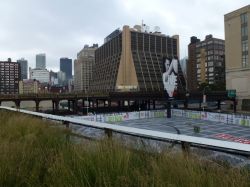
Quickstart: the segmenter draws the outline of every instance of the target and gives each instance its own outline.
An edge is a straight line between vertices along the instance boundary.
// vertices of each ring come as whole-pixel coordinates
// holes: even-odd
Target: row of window
[[[197,48],[204,47],[204,46],[216,44],[220,45],[224,45],[224,41],[220,40],[211,40],[207,42],[206,41],[196,44],[196,46]]]
[[[131,32],[131,46],[132,50],[147,51],[153,51],[165,53],[167,52],[172,53],[173,50],[175,54],[176,52],[177,54],[177,39],[172,38],[168,38],[164,36],[158,36],[140,33],[135,32]]]
[[[240,18],[241,16],[241,24],[247,24],[248,20],[248,16],[247,13],[242,13],[244,14],[241,14]]]
[[[241,17],[241,38],[242,54],[242,67],[245,68],[249,67],[248,50],[248,17],[247,13],[242,13],[240,17]]]

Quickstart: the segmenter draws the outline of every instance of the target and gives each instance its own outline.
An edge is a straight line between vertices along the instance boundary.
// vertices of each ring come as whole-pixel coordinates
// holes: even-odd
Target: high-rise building
[[[249,84],[250,80],[250,65],[249,61],[250,33],[250,5],[244,7],[229,13],[224,16],[225,32],[225,43],[226,65],[226,89],[236,89],[238,99],[250,99],[250,88]]]
[[[37,54],[36,57],[36,69],[46,69],[46,54]]]
[[[58,79],[57,72],[53,72],[51,69],[50,74],[50,85],[57,85],[58,83]]]
[[[20,64],[19,64],[15,62],[11,62],[11,61],[9,58],[8,61],[0,61],[0,94],[18,94],[19,90],[19,82],[21,79],[21,71]]]
[[[163,57],[172,58],[179,58],[179,39],[178,35],[170,37],[160,33],[159,31],[151,32],[143,26],[135,26],[133,29],[128,26],[124,26],[122,30],[117,30],[110,35],[105,39],[106,43],[105,43],[95,51],[95,62],[93,70],[91,90],[97,92],[128,91],[163,91],[163,80],[162,76],[163,72]]]
[[[65,72],[59,71],[58,73],[57,71],[58,84],[61,86],[66,86],[67,85],[66,74]]]
[[[190,65],[187,76],[190,88],[192,90],[196,88],[203,83],[208,83],[208,84],[216,86],[216,89],[221,90],[225,89],[225,47],[224,40],[215,38],[211,35],[207,35],[204,41],[200,41],[196,38],[192,37],[194,42],[189,45],[189,51]],[[193,76],[196,75],[196,78]]]
[[[186,68],[187,76],[187,90],[190,92],[197,90],[198,83],[197,82],[197,70],[196,53],[196,44],[200,42],[200,41],[201,40],[194,36],[193,37],[192,35],[190,44],[188,46],[188,60]]]
[[[41,83],[49,83],[50,79],[50,72],[48,70],[44,69],[30,69],[32,68],[29,69],[30,73],[30,79],[34,79],[39,81]]]
[[[28,61],[23,58],[22,58],[18,60],[17,59],[17,63],[19,63],[21,68],[21,80],[28,79]]]
[[[60,58],[60,71],[64,72],[66,76],[66,80],[72,79],[72,59],[66,58]]]
[[[94,45],[90,47],[87,45],[85,45],[83,49],[77,54],[77,58],[74,63],[74,90],[77,91],[82,91],[87,92],[89,91],[89,87],[92,79],[92,68],[94,64],[95,58],[94,59],[95,51],[98,47],[98,44],[92,44]]]

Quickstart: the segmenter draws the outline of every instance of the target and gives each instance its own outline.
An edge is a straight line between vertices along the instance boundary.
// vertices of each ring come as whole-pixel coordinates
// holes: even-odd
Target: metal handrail
[[[240,143],[206,138],[190,136],[186,135],[169,133],[157,131],[143,129],[131,127],[122,126],[110,124],[98,122],[89,121],[80,119],[77,119],[69,117],[59,116],[48,114],[35,112],[19,109],[12,108],[8,107],[0,106],[0,109],[19,112],[47,119],[59,121],[63,122],[65,125],[70,123],[78,125],[83,126],[100,129],[104,130],[106,132],[107,130],[113,132],[139,137],[156,140],[161,141],[173,142],[177,142],[181,144],[186,144],[187,142],[190,146],[199,147],[207,149],[236,154],[241,155],[245,155],[250,156],[250,147],[248,144],[244,144]]]

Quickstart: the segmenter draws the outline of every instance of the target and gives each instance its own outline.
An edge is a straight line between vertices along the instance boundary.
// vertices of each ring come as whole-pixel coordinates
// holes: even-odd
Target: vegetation
[[[207,82],[202,83],[198,85],[198,90],[201,91],[209,92],[212,91],[224,91],[226,90],[225,83],[226,82],[221,81],[219,82],[218,82],[215,84],[210,84]]]
[[[35,118],[15,113],[0,111],[0,143],[0,186],[94,186],[179,186],[250,186],[250,174],[245,170],[222,166],[213,163],[202,161],[196,158],[186,157],[181,154],[159,153],[152,154],[142,150],[138,151],[128,149],[118,143],[112,141],[106,140],[99,142],[82,141],[82,143],[74,143],[68,140],[69,131],[59,128],[55,128],[55,124]]]

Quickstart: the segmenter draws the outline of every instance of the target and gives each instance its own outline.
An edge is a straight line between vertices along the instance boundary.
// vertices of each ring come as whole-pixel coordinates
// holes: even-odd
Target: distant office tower
[[[187,70],[187,64],[188,60],[187,57],[185,57],[181,59],[180,62],[180,66],[182,70],[184,76],[186,79],[187,72],[186,74]]]
[[[46,54],[37,54],[36,57],[36,69],[46,69]]]
[[[217,86],[219,90],[225,88],[225,45],[224,40],[219,39],[215,38],[211,35],[207,35],[204,41],[199,41],[196,37],[192,37],[189,46],[189,56],[190,64],[187,77],[188,77],[189,87],[190,91],[196,88],[202,83],[206,83]],[[196,74],[196,78],[194,77]],[[197,79],[197,84],[196,82]]]
[[[58,84],[61,86],[66,86],[67,85],[66,74],[65,72],[59,71],[57,74],[58,80]]]
[[[19,64],[15,62],[11,62],[11,61],[9,58],[8,61],[0,61],[0,94],[18,94],[19,92],[19,82],[21,79],[21,71],[20,64]]]
[[[192,35],[190,44],[188,46],[188,54],[187,71],[187,89],[189,92],[197,90],[198,85],[197,78],[197,70],[196,53],[196,44],[200,42],[200,41],[201,40],[194,36],[193,37]]]
[[[233,11],[229,13],[224,16],[225,32],[225,42],[226,64],[226,89],[236,89],[237,93],[237,98],[241,100],[242,99],[250,99],[250,89],[249,85],[250,81],[250,64],[249,57],[250,51],[249,53],[250,45],[250,5],[241,8]]]
[[[72,79],[72,59],[64,58],[60,58],[60,71],[64,72],[66,76],[66,80]]]
[[[17,63],[19,63],[21,68],[21,80],[28,79],[28,61],[23,58],[22,58],[18,60],[17,59]]]
[[[58,79],[57,72],[53,72],[51,69],[50,74],[50,85],[57,85],[58,83]]]
[[[30,79],[34,79],[39,81],[41,83],[49,83],[50,79],[50,74],[48,70],[44,69],[31,69],[30,67],[29,72],[30,70]]]
[[[74,65],[74,90],[77,91],[85,91],[85,92],[89,91],[89,87],[91,83],[92,77],[92,73],[93,69],[92,69],[94,62],[95,58],[94,57],[95,51],[98,47],[98,44],[94,44],[94,45],[90,47],[87,45],[85,45],[83,49],[77,54],[77,60],[75,60]]]
[[[153,32],[149,32],[148,27],[140,26],[136,25],[133,29],[128,26],[124,26],[122,30],[117,30],[113,32],[105,39],[106,43],[105,43],[95,51],[95,64],[93,70],[93,76],[91,90],[100,92],[127,91],[164,91],[162,78],[163,70],[163,57],[172,58],[179,58],[179,37],[178,35],[171,37],[162,34],[158,31]]]

